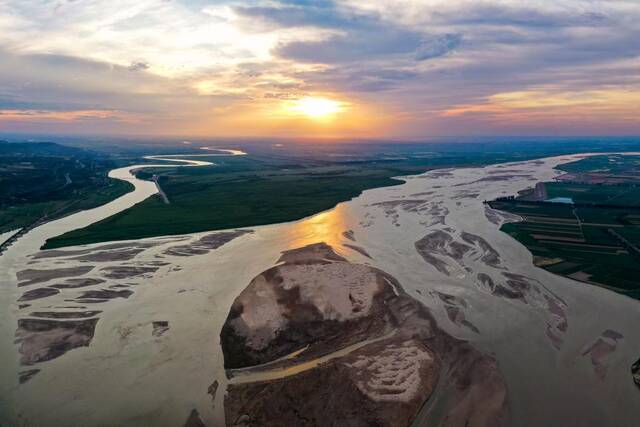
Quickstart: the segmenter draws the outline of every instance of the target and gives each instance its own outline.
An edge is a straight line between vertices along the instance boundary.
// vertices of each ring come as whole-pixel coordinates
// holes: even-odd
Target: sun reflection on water
[[[290,230],[291,248],[297,248],[316,243],[323,242],[333,247],[336,252],[343,252],[342,243],[346,240],[342,233],[349,230],[346,205],[341,204],[332,210],[320,213],[300,222],[295,223]]]

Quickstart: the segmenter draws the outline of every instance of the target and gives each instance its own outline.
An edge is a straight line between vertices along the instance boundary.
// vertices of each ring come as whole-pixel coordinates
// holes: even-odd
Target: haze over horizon
[[[395,427],[637,427],[640,415],[640,7],[637,0],[0,0],[0,426],[309,427],[364,426]]]
[[[511,0],[355,1],[264,0],[256,1],[152,0],[34,1],[0,1],[0,132],[167,136],[182,135],[205,137],[305,137],[411,139],[452,135],[640,135],[640,43],[640,3],[632,0],[538,0],[524,3]]]

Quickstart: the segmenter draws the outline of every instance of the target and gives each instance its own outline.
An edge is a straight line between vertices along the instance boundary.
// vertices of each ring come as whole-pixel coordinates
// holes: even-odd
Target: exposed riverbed
[[[128,181],[133,184],[134,190],[104,205],[43,224],[16,241],[0,256],[0,378],[7,379],[0,382],[0,392],[2,397],[11,395],[10,388],[16,382],[17,360],[13,343],[16,324],[16,304],[18,292],[15,285],[17,272],[16,266],[21,264],[27,256],[37,252],[47,239],[77,229],[82,228],[122,211],[150,197],[158,191],[154,182],[137,179],[134,174],[136,170],[150,167],[159,168],[183,166],[193,167],[214,165],[210,162],[198,160],[185,160],[180,157],[209,157],[247,154],[238,150],[219,150],[225,154],[214,153],[176,156],[166,155],[146,156],[144,159],[166,161],[170,163],[134,165],[111,170],[109,174],[110,178]],[[17,415],[9,399],[1,398],[0,403],[0,425],[4,425],[3,419],[12,419]]]
[[[2,402],[0,424],[12,425],[22,419],[35,426],[78,425],[182,425],[194,408],[208,426],[220,425],[224,419],[222,400],[227,383],[218,337],[233,302],[255,276],[274,265],[282,251],[324,241],[349,261],[378,267],[396,278],[408,294],[428,307],[442,329],[495,356],[507,382],[512,425],[632,426],[640,416],[639,394],[628,371],[640,353],[640,307],[636,301],[604,289],[559,277],[533,266],[529,251],[498,229],[502,221],[514,219],[486,208],[482,201],[509,195],[559,175],[554,166],[581,158],[576,155],[484,167],[440,170],[405,178],[405,185],[370,190],[331,210],[297,222],[256,227],[251,230],[203,233],[42,251],[38,250],[47,238],[96,222],[147,198],[158,190],[153,182],[136,180],[130,173],[136,166],[113,170],[110,177],[131,180],[136,190],[107,205],[45,224],[20,239],[0,259],[1,298],[0,365]],[[77,346],[59,355],[44,353],[48,342],[55,342],[61,333],[36,335],[26,321],[42,314],[83,313],[85,319],[98,319],[87,344],[87,327],[75,330]],[[13,344],[19,321],[23,323],[23,348]],[[32,294],[41,297],[20,301],[26,292],[39,289],[56,289]],[[46,359],[29,365],[23,362],[27,351],[32,360]],[[177,160],[163,155],[155,160]],[[20,385],[18,373],[28,378]]]

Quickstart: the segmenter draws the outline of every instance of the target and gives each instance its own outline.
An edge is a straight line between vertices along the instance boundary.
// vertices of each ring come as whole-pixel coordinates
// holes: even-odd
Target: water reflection
[[[268,364],[247,368],[234,370],[230,371],[232,376],[228,382],[232,384],[237,384],[261,381],[268,381],[288,377],[314,368],[319,365],[340,357],[346,356],[368,345],[390,338],[396,334],[397,329],[394,329],[381,336],[361,341],[347,346],[343,348],[312,360],[303,362],[290,366],[283,366],[268,370],[261,370]],[[297,354],[292,357],[295,358]]]
[[[346,240],[342,233],[350,229],[348,210],[345,204],[341,204],[329,211],[323,212],[303,221],[292,224],[287,230],[289,234],[291,248],[297,248],[316,243],[323,242],[333,247],[336,252],[343,252],[342,243]]]

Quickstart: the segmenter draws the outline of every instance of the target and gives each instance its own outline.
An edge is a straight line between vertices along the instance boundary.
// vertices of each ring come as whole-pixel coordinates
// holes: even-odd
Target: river
[[[208,233],[130,241],[129,245],[150,245],[130,260],[82,260],[71,253],[79,248],[64,248],[70,254],[51,258],[33,258],[46,238],[99,221],[155,193],[155,183],[132,179],[131,170],[142,165],[115,170],[111,177],[133,180],[136,190],[110,204],[41,226],[24,237],[2,257],[1,356],[3,408],[0,425],[19,418],[37,426],[68,425],[182,425],[192,409],[196,408],[207,425],[221,425],[223,418],[223,395],[227,383],[218,337],[233,300],[255,276],[274,265],[281,251],[323,241],[352,262],[368,263],[393,275],[410,295],[425,304],[445,331],[495,355],[508,384],[512,421],[514,426],[563,425],[598,426],[603,425],[632,426],[640,416],[637,391],[628,368],[640,355],[640,303],[607,290],[554,275],[532,265],[531,254],[490,220],[482,201],[512,194],[558,175],[555,166],[580,159],[582,154],[483,167],[436,170],[404,178],[404,185],[369,190],[352,200],[304,220],[258,227],[216,249],[190,256],[176,255],[176,247],[195,245]],[[16,272],[29,268],[42,269],[88,265],[96,266],[89,276],[107,281],[89,289],[126,285],[135,292],[130,297],[93,305],[102,312],[91,344],[36,366],[43,370],[21,386],[17,382],[18,360],[13,340],[17,319],[25,318],[30,310],[63,310],[63,304],[76,304],[76,289],[34,301],[26,313],[17,308]],[[440,269],[428,264],[416,251],[415,242],[437,230],[457,240],[470,235],[482,238],[497,254],[499,263],[488,263],[480,248],[458,259],[448,258]],[[503,281],[508,273],[523,278],[531,287],[522,299],[506,299],[480,286],[476,277],[481,273]],[[103,270],[121,266],[159,266],[155,272],[120,280],[105,277]],[[478,332],[450,318],[441,294],[455,296],[466,319]],[[343,233],[349,230],[371,259],[349,248]],[[165,321],[171,328],[160,337],[152,335],[152,322]],[[588,350],[602,340],[609,351],[595,355]],[[215,380],[221,385],[213,397],[206,392]],[[100,243],[83,249],[99,253]],[[176,159],[163,155],[155,160]]]
[[[76,229],[80,229],[127,209],[159,192],[154,182],[139,179],[133,174],[136,170],[148,168],[188,167],[211,166],[213,162],[198,160],[188,160],[183,157],[205,157],[247,155],[244,151],[220,149],[221,153],[170,155],[153,155],[143,157],[148,160],[171,162],[170,163],[133,165],[111,170],[108,175],[111,178],[130,182],[134,186],[134,190],[108,203],[89,210],[82,211],[41,225],[30,231],[15,242],[0,256],[0,380],[0,397],[10,394],[8,387],[13,384],[17,370],[17,360],[13,343],[15,330],[16,308],[16,265],[28,255],[35,253],[48,239]],[[4,425],[2,415],[11,413],[6,399],[0,399],[0,425]],[[10,237],[8,232],[1,236],[3,241]]]

